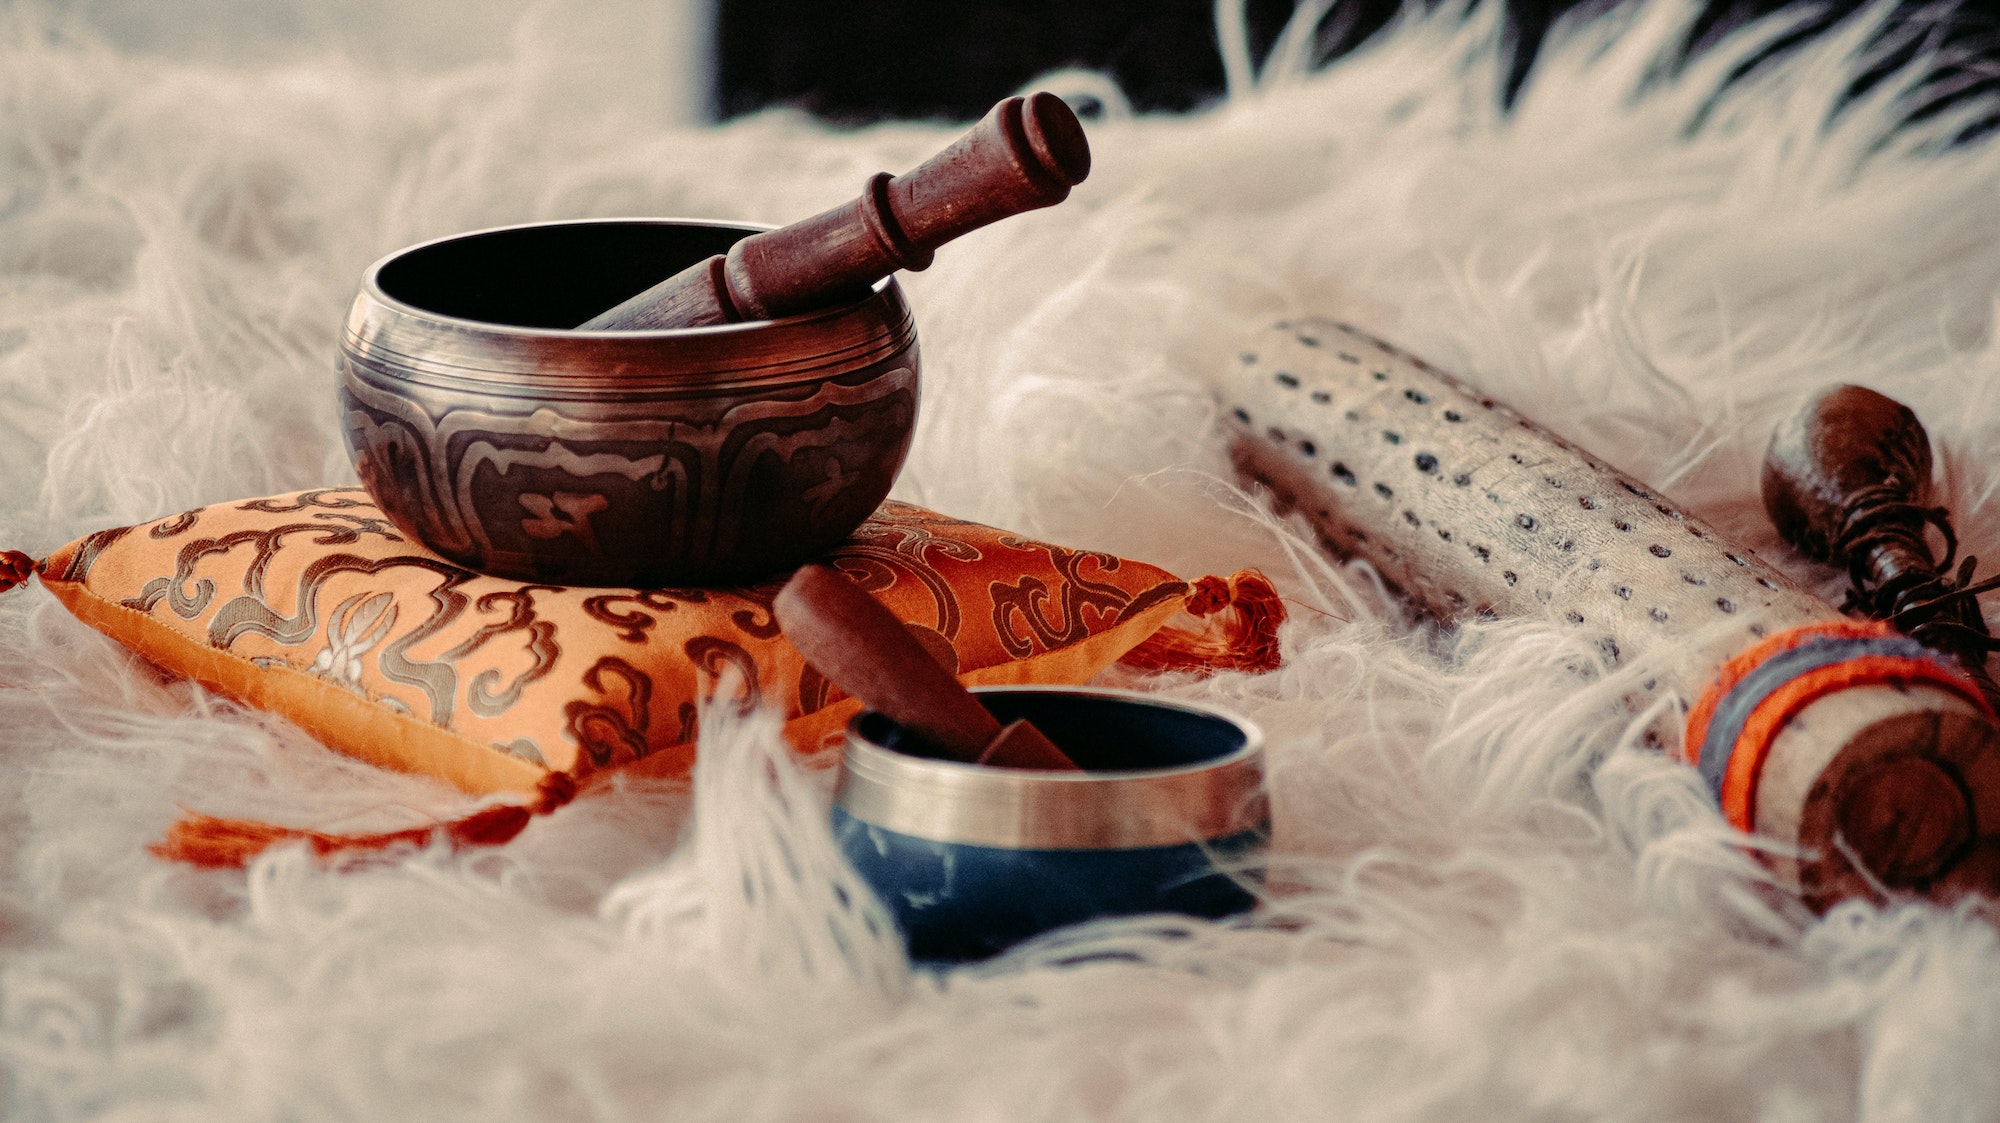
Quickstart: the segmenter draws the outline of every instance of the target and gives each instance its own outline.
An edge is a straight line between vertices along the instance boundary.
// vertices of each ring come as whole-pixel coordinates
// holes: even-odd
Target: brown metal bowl
[[[908,452],[918,404],[918,353],[911,311],[892,278],[852,305],[778,320],[660,331],[581,332],[570,326],[763,228],[672,220],[596,220],[514,226],[454,236],[398,251],[369,268],[341,340],[340,397],[347,446],[363,484],[398,528],[454,563],[503,577],[567,584],[635,586],[738,582],[766,576],[821,554],[847,537],[884,500]]]

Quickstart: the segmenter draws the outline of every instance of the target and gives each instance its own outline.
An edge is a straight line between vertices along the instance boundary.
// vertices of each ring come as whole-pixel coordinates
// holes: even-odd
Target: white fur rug
[[[1261,565],[1294,601],[1280,673],[1153,686],[1234,704],[1269,730],[1279,824],[1273,901],[1245,922],[1107,924],[944,977],[915,973],[835,904],[823,767],[786,767],[769,722],[708,726],[694,789],[629,789],[573,804],[503,849],[332,874],[295,851],[269,855],[244,876],[165,867],[144,851],[182,806],[338,827],[396,808],[455,815],[468,801],[426,783],[349,764],[285,726],[158,675],[70,619],[35,585],[0,597],[0,1109],[7,1120],[671,1120],[1976,1119],[2000,1115],[2000,935],[1970,910],[1844,908],[1815,919],[1771,889],[1685,769],[1629,745],[1615,699],[1570,677],[1562,631],[1540,619],[1480,625],[1477,645],[1412,624],[1361,570],[1337,567],[1231,487],[1207,385],[1247,331],[1286,313],[1337,313],[1397,341],[1585,443],[1809,579],[1761,521],[1754,471],[1772,424],[1824,382],[1863,381],[1912,404],[1939,445],[1942,489],[1971,552],[2000,560],[1999,142],[1943,149],[1950,119],[1898,132],[1909,69],[1836,114],[1840,90],[1867,65],[1877,11],[1716,91],[1781,25],[1758,26],[1678,73],[1663,64],[1694,14],[1683,0],[1654,0],[1557,36],[1510,116],[1501,116],[1494,12],[1407,24],[1317,74],[1286,44],[1262,74],[1232,53],[1230,102],[1194,117],[1131,119],[1096,78],[1059,75],[1052,87],[1104,98],[1093,176],[1066,205],[971,236],[912,278],[928,379],[918,444],[898,494],[953,513],[1204,574]],[[584,215],[673,214],[785,221],[847,197],[874,170],[908,168],[957,130],[911,125],[832,135],[788,113],[671,133],[588,101],[526,34],[509,62],[399,80],[343,63],[196,65],[132,56],[59,35],[15,9],[0,22],[0,544],[41,552],[86,531],[213,501],[351,479],[331,408],[336,329],[363,266],[404,243],[489,224]]]

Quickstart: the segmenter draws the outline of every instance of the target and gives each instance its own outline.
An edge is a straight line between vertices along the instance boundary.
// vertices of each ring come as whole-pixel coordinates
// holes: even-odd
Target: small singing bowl
[[[764,227],[669,220],[596,220],[522,225],[457,235],[397,251],[368,269],[342,335],[339,395],[347,447],[364,486],[398,528],[453,563],[503,577],[563,584],[631,586],[741,582],[792,567],[840,543],[884,500],[908,452],[918,404],[918,351],[911,311],[893,278],[852,304],[777,320],[655,331],[577,331],[573,326]]]
[[[1264,792],[1262,734],[1253,724],[1213,707],[1126,691],[1090,688],[987,687],[973,692],[1002,723],[1025,717],[1070,755],[1081,771],[1041,771],[974,765],[928,757],[920,743],[878,712],[864,712],[850,723],[832,814],[837,846],[896,919],[913,960],[960,962],[985,958],[1034,935],[1093,918],[1171,912],[1218,919],[1253,906],[1254,858],[1269,836],[1269,804]]]

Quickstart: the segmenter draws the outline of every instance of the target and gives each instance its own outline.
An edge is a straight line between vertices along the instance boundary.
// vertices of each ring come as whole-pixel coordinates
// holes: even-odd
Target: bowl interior
[[[1025,717],[1067,753],[1081,768],[1093,772],[1120,772],[1185,767],[1223,758],[1243,749],[1249,739],[1242,727],[1220,716],[1164,704],[1086,693],[1022,690],[977,691],[975,697],[1004,724]],[[862,737],[892,751],[926,759],[939,759],[926,743],[908,736],[891,720],[871,711],[860,716],[856,729]]]
[[[721,252],[758,230],[752,227],[649,221],[597,221],[535,225],[483,232],[421,245],[386,261],[375,275],[378,288],[393,300],[433,314],[502,325],[537,328],[570,328],[697,262]]]

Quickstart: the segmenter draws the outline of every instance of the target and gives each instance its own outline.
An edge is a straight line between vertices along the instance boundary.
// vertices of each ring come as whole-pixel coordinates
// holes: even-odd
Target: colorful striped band
[[[1854,686],[1881,683],[1930,683],[1954,692],[1993,716],[1988,704],[1964,673],[1947,657],[1879,622],[1842,619],[1805,625],[1769,637],[1725,663],[1689,715],[1684,750],[1690,763],[1698,767],[1731,823],[1746,832],[1753,831],[1757,785],[1772,744],[1790,719],[1812,702],[1828,694]]]

